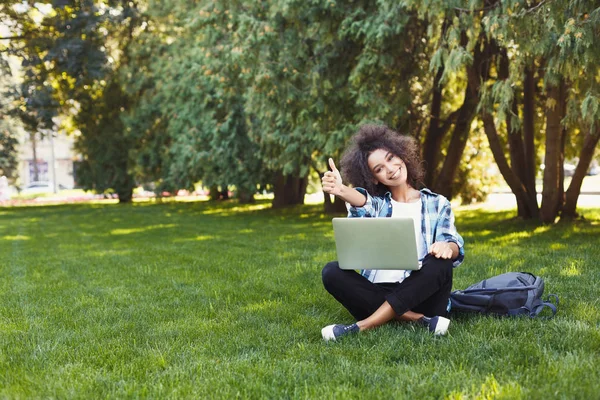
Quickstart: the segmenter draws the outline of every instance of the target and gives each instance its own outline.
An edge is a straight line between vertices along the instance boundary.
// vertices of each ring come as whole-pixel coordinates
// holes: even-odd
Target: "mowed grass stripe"
[[[457,211],[457,224],[467,243],[467,260],[455,272],[455,288],[461,288],[491,275],[511,270],[525,270],[545,276],[548,292],[561,296],[560,312],[554,320],[504,319],[479,316],[454,316],[450,336],[436,339],[416,326],[394,324],[332,344],[322,343],[319,332],[322,325],[353,320],[323,289],[319,278],[322,265],[335,257],[329,216],[321,215],[319,206],[306,206],[280,211],[271,210],[265,202],[245,207],[233,202],[217,204],[183,203],[116,205],[78,205],[0,209],[0,249],[5,258],[0,269],[0,397],[17,398],[61,397],[260,398],[470,398],[477,397],[540,398],[545,397],[594,398],[600,373],[597,368],[600,351],[598,300],[600,210],[585,210],[587,221],[549,227],[513,220],[510,212],[493,214],[480,210]]]

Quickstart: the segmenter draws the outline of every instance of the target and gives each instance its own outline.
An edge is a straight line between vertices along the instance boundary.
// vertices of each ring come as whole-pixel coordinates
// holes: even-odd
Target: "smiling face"
[[[380,183],[388,187],[399,186],[407,183],[407,172],[405,163],[400,158],[389,151],[384,149],[377,149],[368,156],[367,162],[375,180]]]

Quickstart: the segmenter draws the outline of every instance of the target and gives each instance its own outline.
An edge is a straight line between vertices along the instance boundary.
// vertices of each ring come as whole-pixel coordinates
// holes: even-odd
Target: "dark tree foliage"
[[[18,143],[17,136],[18,123],[11,117],[10,112],[13,107],[16,94],[16,88],[7,62],[0,56],[0,177],[5,176],[10,181],[14,181],[18,174],[17,145]]]
[[[257,190],[267,184],[269,173],[262,163],[258,148],[248,135],[248,126],[251,122],[244,106],[247,82],[239,60],[240,56],[231,39],[233,27],[239,22],[228,9],[222,8],[214,12],[207,11],[208,5],[174,1],[154,5],[147,13],[147,24],[135,39],[127,54],[133,62],[122,70],[127,92],[136,101],[124,118],[128,133],[135,139],[136,145],[132,152],[136,165],[136,177],[142,181],[154,183],[157,191],[172,191],[182,188],[192,189],[201,179],[203,186],[214,188],[215,198],[227,198],[227,187],[233,187],[238,198],[244,202],[252,201]]]

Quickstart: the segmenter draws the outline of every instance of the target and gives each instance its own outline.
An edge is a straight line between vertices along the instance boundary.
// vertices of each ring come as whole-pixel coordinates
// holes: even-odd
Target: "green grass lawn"
[[[558,293],[561,301],[557,316],[553,320],[509,319],[456,314],[447,337],[434,337],[421,328],[406,324],[393,324],[330,344],[322,341],[319,330],[326,324],[352,322],[351,316],[321,287],[320,272],[323,265],[336,257],[329,216],[321,215],[319,206],[305,206],[282,211],[269,210],[267,202],[251,206],[196,202],[128,205],[78,205],[0,208],[0,398],[416,398],[462,398],[585,399],[600,398],[600,301],[600,209],[584,210],[587,220],[547,227],[512,219],[514,212],[491,213],[467,209],[457,212],[457,226],[465,238],[467,255],[464,264],[455,270],[454,288],[459,289],[498,273],[523,270],[544,276],[547,293]]]

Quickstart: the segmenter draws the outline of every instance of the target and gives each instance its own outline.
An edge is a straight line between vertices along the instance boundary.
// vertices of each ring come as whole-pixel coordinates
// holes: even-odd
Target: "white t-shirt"
[[[415,235],[417,244],[417,254],[421,256],[424,246],[421,229],[421,214],[422,204],[420,199],[416,201],[407,203],[399,202],[391,199],[392,211],[392,218],[412,218],[414,222]],[[402,270],[377,270],[372,277],[372,282],[376,283],[389,282],[401,282],[410,275],[410,271]]]

